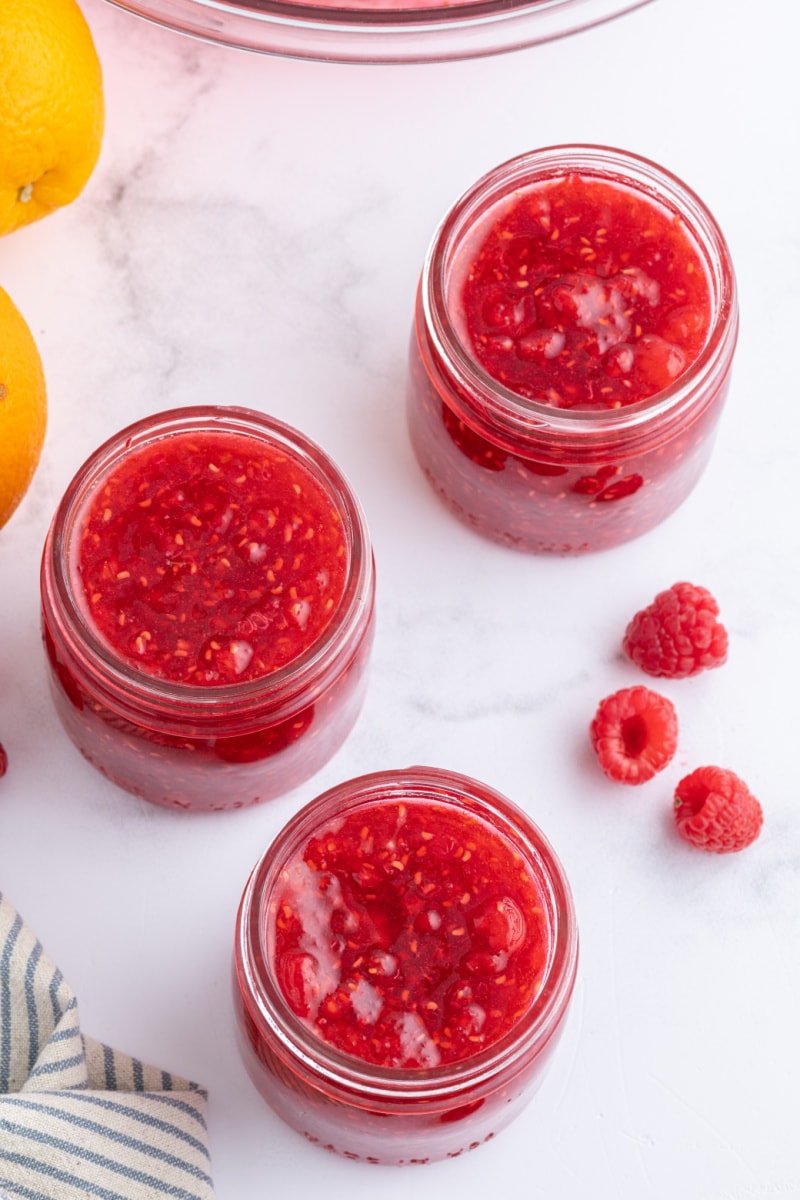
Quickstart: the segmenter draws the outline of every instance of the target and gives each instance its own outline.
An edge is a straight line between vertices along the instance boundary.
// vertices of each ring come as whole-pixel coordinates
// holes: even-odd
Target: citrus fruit
[[[46,427],[46,394],[44,374],[38,350],[28,325],[6,292],[0,287],[0,528],[4,525],[19,503],[30,483],[39,459]]]
[[[0,7],[0,235],[31,222],[72,201],[80,193],[91,174],[100,152],[104,122],[104,107],[101,68],[90,30],[75,0],[2,0]]]

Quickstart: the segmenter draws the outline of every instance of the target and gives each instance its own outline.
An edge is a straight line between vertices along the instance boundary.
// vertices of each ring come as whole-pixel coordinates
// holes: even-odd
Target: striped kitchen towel
[[[0,1200],[213,1200],[205,1116],[206,1093],[197,1085],[148,1066],[84,1035],[80,1029],[77,1002],[68,984],[9,901],[0,892]]]

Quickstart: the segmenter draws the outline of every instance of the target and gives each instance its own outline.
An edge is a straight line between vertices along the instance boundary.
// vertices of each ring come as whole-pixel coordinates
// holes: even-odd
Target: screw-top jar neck
[[[548,1043],[560,1024],[572,992],[577,967],[578,937],[571,892],[559,860],[543,834],[525,814],[499,793],[467,777],[431,768],[417,767],[371,774],[334,787],[306,806],[286,825],[254,869],[243,894],[237,920],[235,951],[239,987],[250,1018],[271,1049],[317,1080],[324,1078],[327,1087],[370,1097],[372,1101],[442,1100],[469,1090],[472,1097],[491,1085],[500,1072],[522,1070]],[[275,904],[281,873],[312,837],[331,827],[340,827],[350,813],[388,802],[402,803],[421,802],[452,807],[486,822],[500,837],[507,839],[535,880],[541,894],[549,935],[548,959],[540,991],[512,1027],[498,1041],[469,1058],[430,1068],[383,1067],[355,1058],[327,1043],[290,1008],[276,978],[271,948],[270,906]]]
[[[288,425],[251,410],[237,407],[197,406],[166,411],[129,426],[100,446],[79,469],[63,496],[48,533],[42,563],[42,596],[46,626],[77,680],[110,709],[139,723],[153,722],[170,732],[211,729],[221,737],[229,724],[238,733],[257,728],[266,716],[278,720],[299,701],[311,704],[354,653],[369,620],[373,602],[374,569],[366,521],[357,498],[337,467],[318,446]],[[292,455],[320,484],[340,518],[347,557],[347,570],[343,592],[333,616],[319,638],[296,658],[266,675],[243,682],[202,687],[165,680],[148,674],[123,660],[96,631],[88,617],[75,567],[79,542],[88,507],[100,483],[130,454],[172,436],[202,433],[239,434]]]
[[[703,202],[677,177],[648,160],[626,152],[599,146],[564,145],[535,150],[502,164],[481,178],[456,202],[436,231],[424,263],[419,290],[417,337],[430,377],[441,389],[451,408],[478,432],[510,451],[547,453],[548,447],[572,450],[578,458],[595,444],[618,438],[630,450],[645,450],[652,439],[661,439],[691,413],[697,414],[713,399],[729,368],[738,332],[736,285],[729,251],[718,224]],[[700,253],[707,270],[711,308],[708,336],[701,352],[672,386],[643,400],[607,411],[558,408],[520,396],[496,380],[480,365],[460,334],[455,312],[459,289],[480,240],[500,212],[531,186],[576,175],[625,185],[678,214]]]

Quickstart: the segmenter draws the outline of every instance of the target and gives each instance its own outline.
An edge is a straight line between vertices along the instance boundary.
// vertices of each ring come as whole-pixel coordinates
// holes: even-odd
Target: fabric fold
[[[0,892],[0,1200],[213,1200],[213,1191],[206,1122],[206,1091],[196,1084],[141,1062],[86,1035],[81,1031],[77,1001],[65,979],[11,903]]]

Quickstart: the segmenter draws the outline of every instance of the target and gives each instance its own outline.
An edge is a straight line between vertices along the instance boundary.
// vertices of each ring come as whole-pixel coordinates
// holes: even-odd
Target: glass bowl
[[[184,33],[244,49],[308,59],[374,63],[407,63],[476,57],[547,41],[597,24],[650,2],[646,0],[458,0],[431,5],[424,0],[350,0],[349,4],[326,0],[310,3],[263,0],[109,0],[118,7]]]

